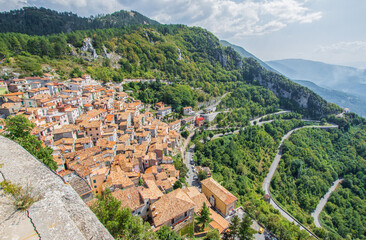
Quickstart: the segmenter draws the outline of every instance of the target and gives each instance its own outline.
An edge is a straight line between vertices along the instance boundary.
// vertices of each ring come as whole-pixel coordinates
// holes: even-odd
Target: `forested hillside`
[[[365,228],[366,220],[364,212],[366,208],[365,182],[366,176],[366,128],[365,121],[350,114],[347,118],[350,127],[337,130],[304,129],[296,132],[284,143],[283,154],[279,167],[271,183],[272,191],[276,199],[302,223],[310,226],[314,223],[310,215],[318,203],[321,197],[325,194],[336,179],[343,178],[342,187],[332,195],[329,202],[326,206],[322,220],[329,231],[329,238],[334,239],[348,238],[353,239],[365,239]]]
[[[303,231],[282,217],[277,210],[273,209],[263,198],[264,193],[261,188],[263,181],[276,154],[278,145],[283,135],[287,132],[297,127],[304,126],[305,122],[299,120],[294,119],[287,121],[283,120],[281,121],[277,120],[271,123],[267,123],[263,126],[250,126],[236,134],[223,137],[203,143],[199,142],[200,138],[196,138],[192,141],[196,144],[194,160],[200,165],[209,167],[213,172],[213,178],[238,197],[240,206],[241,204],[251,216],[263,224],[280,238],[284,240],[301,239],[313,239],[307,232]],[[207,132],[202,132],[203,139],[206,139]]]
[[[239,53],[241,57],[246,58],[252,58],[256,60],[261,66],[270,71],[277,72],[278,74],[278,72],[265,63],[255,56],[247,51],[243,48],[239,46],[232,44],[227,41],[223,40],[220,40],[220,42],[223,46],[227,47],[231,47]]]
[[[57,69],[56,73],[64,79],[80,76],[84,72],[91,74],[95,78],[106,82],[111,81],[121,82],[124,78],[155,78],[166,79],[174,83],[187,84],[194,88],[199,88],[211,96],[219,96],[238,87],[239,83],[261,85],[270,89],[279,98],[281,107],[295,110],[307,115],[318,117],[341,110],[334,105],[326,103],[323,99],[306,88],[294,83],[280,75],[265,70],[255,60],[248,58],[242,59],[238,53],[230,47],[221,46],[218,39],[211,33],[201,28],[178,25],[152,25],[150,26],[131,26],[118,28],[77,31],[66,34],[58,34],[46,36],[33,36],[16,33],[6,33],[0,34],[0,55],[6,56],[7,61],[2,65],[13,69],[9,73],[18,71],[24,74],[41,75],[48,69]]]
[[[159,23],[144,16],[137,12],[133,11],[130,12],[122,10],[113,14],[101,15],[94,17],[82,17],[70,12],[58,12],[50,9],[31,7],[25,7],[18,10],[13,10],[9,12],[4,12],[0,13],[0,32],[4,33],[7,32],[23,33],[33,35],[47,35],[57,33],[66,33],[78,30],[87,30],[105,28],[117,27],[130,25],[147,24],[159,24]]]

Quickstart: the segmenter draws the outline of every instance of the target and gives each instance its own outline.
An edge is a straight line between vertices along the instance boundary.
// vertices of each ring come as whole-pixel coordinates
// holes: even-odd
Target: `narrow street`
[[[194,186],[200,189],[200,183],[197,176],[197,173],[194,168],[195,167],[194,164],[191,163],[194,151],[195,146],[193,144],[188,150],[186,153],[185,160],[188,171],[187,175],[186,180],[189,186]]]

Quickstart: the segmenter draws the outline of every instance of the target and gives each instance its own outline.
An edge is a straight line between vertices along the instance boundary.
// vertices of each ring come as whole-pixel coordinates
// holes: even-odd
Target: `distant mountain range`
[[[224,46],[230,46],[239,53],[241,57],[252,58],[259,62],[260,65],[267,70],[282,74],[297,83],[308,88],[318,94],[329,102],[334,103],[344,108],[348,108],[353,112],[354,112],[366,117],[366,70],[362,70],[350,67],[341,66],[306,60],[298,59],[289,59],[264,62],[241,47],[230,43],[224,40],[220,40],[220,43]]]
[[[152,25],[160,24],[159,23],[135,11],[126,11],[122,10],[111,14],[103,15],[99,15],[95,17],[81,17],[76,14],[69,12],[58,12],[50,9],[31,7],[24,7],[24,8],[7,12],[0,12],[0,33],[10,32],[23,33],[31,35],[45,35],[64,32],[65,33],[71,32],[77,30],[88,30],[117,27],[129,25],[139,25],[143,24]]]
[[[320,86],[326,88],[359,95],[366,98],[365,94],[366,92],[366,70],[343,66],[327,64],[325,63],[300,59],[286,59],[284,60],[268,61],[267,64],[281,73],[294,80],[306,80],[311,81]]]
[[[352,111],[365,116],[366,114],[366,70],[343,66],[327,64],[325,63],[300,59],[285,59],[266,62],[268,65],[289,78],[300,84],[309,88],[330,102],[332,102],[342,107],[348,107]]]
[[[340,106],[344,108],[348,107],[351,111],[363,116],[366,116],[366,100],[356,95],[354,95],[335,90],[328,89],[321,87],[310,81],[304,80],[295,80],[293,81],[297,83],[308,88],[318,94],[329,102],[335,103]]]
[[[252,58],[256,60],[261,66],[270,71],[272,71],[278,73],[280,73],[274,69],[264,62],[252,54],[247,51],[243,48],[239,46],[232,44],[227,41],[223,40],[220,40],[221,45],[225,46],[226,47],[232,47],[234,50],[238,52],[241,57],[246,58]]]

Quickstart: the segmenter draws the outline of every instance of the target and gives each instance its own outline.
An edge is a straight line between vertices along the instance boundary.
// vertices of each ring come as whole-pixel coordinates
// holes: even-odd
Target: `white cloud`
[[[28,0],[28,5],[42,6],[62,11],[71,11],[86,16],[101,13],[108,13],[116,11],[120,9],[135,10],[139,12],[163,23],[181,23],[193,26],[200,26],[206,28],[221,37],[231,38],[247,36],[260,35],[280,30],[289,24],[296,23],[309,23],[318,20],[322,17],[322,13],[309,9],[306,5],[309,0],[245,0],[241,1],[229,0],[125,0],[115,0],[111,1],[105,0]],[[7,10],[17,8],[26,5],[25,0],[0,0],[0,10]]]
[[[309,23],[318,20],[322,17],[322,12],[315,12],[306,7],[306,1],[292,0],[247,0],[239,2],[232,0],[203,0],[199,1],[187,0],[178,0],[174,1],[160,0],[154,0],[130,1],[120,0],[120,3],[127,8],[137,9],[163,23],[184,23],[190,25],[195,25],[204,27],[221,36],[236,37],[256,35],[260,35],[279,30],[292,23]]]
[[[17,9],[22,7],[25,6],[29,6],[27,0],[0,0],[0,10],[3,11],[8,11],[13,9]]]

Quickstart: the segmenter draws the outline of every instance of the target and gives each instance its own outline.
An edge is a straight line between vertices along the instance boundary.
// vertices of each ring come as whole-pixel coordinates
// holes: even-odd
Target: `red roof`
[[[115,115],[107,115],[106,117],[106,121],[112,122],[111,121],[113,120],[114,116]]]
[[[204,118],[203,117],[199,117],[198,119],[197,117],[197,121],[204,121]]]

